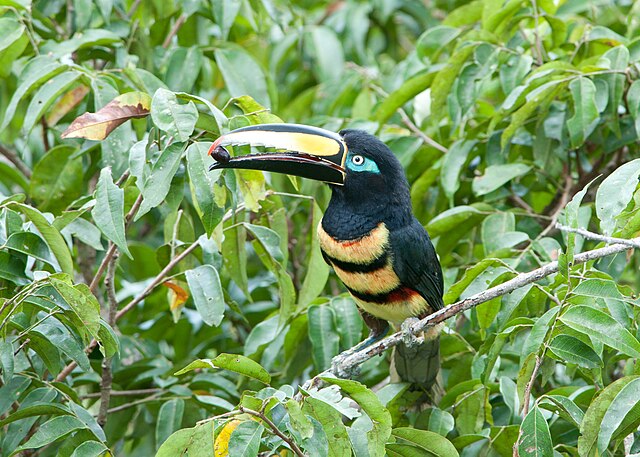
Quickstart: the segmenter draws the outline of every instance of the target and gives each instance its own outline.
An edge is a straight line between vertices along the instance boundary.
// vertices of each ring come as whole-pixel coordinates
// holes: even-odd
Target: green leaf
[[[36,227],[56,258],[60,266],[62,272],[69,274],[73,274],[73,261],[69,250],[64,239],[58,230],[54,228],[38,210],[30,206],[21,203],[12,202],[8,206],[22,212]]]
[[[584,417],[584,413],[570,398],[560,395],[544,395],[538,402],[538,406],[558,414],[576,427],[579,428]]]
[[[417,95],[427,89],[437,74],[433,72],[421,73],[408,79],[397,89],[388,95],[375,111],[374,115],[379,124],[383,124],[400,108],[406,103],[411,100]]]
[[[576,148],[582,145],[598,124],[599,114],[595,99],[596,88],[593,82],[588,78],[582,76],[571,81],[569,87],[572,97],[574,109],[574,114],[567,122],[567,126],[570,136],[572,147]]]
[[[165,441],[157,452],[155,457],[170,457],[194,455],[204,455],[209,456],[213,455],[214,450],[213,439],[213,420],[202,424],[194,426],[196,427],[179,430],[173,434]]]
[[[49,211],[55,213],[59,213],[75,200],[82,195],[83,181],[83,169],[81,157],[72,157],[77,150],[72,146],[61,145],[52,149],[38,162],[34,168],[30,186],[30,195],[41,211]]]
[[[184,400],[180,399],[172,399],[162,404],[162,405],[158,414],[155,433],[156,444],[156,448],[159,448],[178,428],[179,430],[181,424],[184,410]]]
[[[37,402],[29,405],[30,406],[23,407],[11,414],[0,422],[0,427],[3,427],[11,423],[28,417],[41,416],[46,416],[71,415],[70,411],[66,408],[58,404],[54,403]]]
[[[565,223],[572,228],[578,228],[578,220],[580,205],[591,183],[588,183],[581,191],[577,192],[569,203],[565,207],[564,215]],[[576,234],[572,232],[567,232],[567,238],[566,251],[560,254],[558,261],[559,263],[559,271],[565,278],[569,278],[570,265],[573,261],[575,244],[575,240]]]
[[[605,451],[613,439],[626,437],[629,433],[633,433],[637,428],[640,423],[640,397],[637,392],[640,392],[640,378],[635,378],[623,386],[621,390],[617,393],[609,405],[603,418],[601,428],[598,434],[597,446],[599,454],[604,455]]]
[[[331,359],[338,354],[339,348],[339,337],[336,331],[336,317],[332,307],[325,305],[313,305],[308,308],[308,317],[309,337],[313,349],[312,353],[314,364],[319,371],[323,371],[329,367],[331,363]]]
[[[0,342],[0,367],[2,370],[2,379],[4,385],[8,384],[11,379],[13,378],[15,365],[13,344],[10,341],[4,340]],[[4,425],[0,420],[0,428]]]
[[[198,118],[198,111],[194,103],[180,104],[175,93],[171,91],[161,88],[156,91],[151,102],[151,115],[154,123],[157,127],[166,132],[173,137],[179,142],[186,142],[189,138],[193,131]]]
[[[73,71],[69,71],[53,77],[42,85],[35,94],[30,103],[27,109],[23,124],[23,131],[29,133],[35,124],[56,99],[70,88],[80,76],[80,73]]]
[[[560,360],[575,364],[587,368],[597,368],[603,365],[602,361],[596,352],[590,347],[578,339],[568,335],[558,335],[550,343],[549,348]]]
[[[203,265],[185,272],[186,277],[196,308],[202,317],[203,321],[208,325],[217,326],[221,323],[224,315],[225,305],[224,297],[218,273],[214,267],[210,265]]]
[[[487,194],[499,188],[516,177],[523,175],[530,171],[531,166],[520,163],[510,163],[512,164],[493,165],[486,168],[483,176],[474,178],[472,185],[472,188],[475,195],[480,196]]]
[[[629,113],[634,121],[636,136],[640,138],[640,80],[635,80],[629,87],[627,94],[627,104]]]
[[[521,436],[519,440],[518,447],[519,455],[523,457],[530,456],[537,456],[544,457],[553,455],[553,447],[548,425],[537,405],[534,405],[525,418],[521,426]]]
[[[55,278],[50,279],[51,284],[80,318],[85,328],[77,330],[86,330],[92,337],[97,338],[100,326],[100,306],[97,300],[93,294],[85,284],[80,284],[73,286],[66,282]]]
[[[329,275],[329,265],[324,261],[317,236],[311,236],[311,241],[309,249],[310,253],[308,258],[307,267],[307,271],[299,293],[298,300],[299,305],[306,306],[322,293]],[[322,212],[317,203],[313,200],[312,218],[311,227],[317,227],[322,217]]]
[[[445,194],[452,203],[456,191],[460,188],[460,175],[463,167],[467,160],[469,154],[478,141],[472,140],[459,140],[450,146],[449,151],[445,154],[440,175],[440,181]]]
[[[363,321],[356,305],[351,297],[343,296],[331,299],[330,305],[334,310],[336,316],[340,316],[336,320],[337,331],[340,338],[340,347],[345,350],[353,347],[360,342],[362,334]]]
[[[289,419],[292,427],[300,434],[303,439],[310,438],[313,434],[313,425],[309,419],[302,410],[299,402],[293,399],[288,399],[285,405],[289,415]],[[305,400],[305,406],[308,406],[307,400]]]
[[[0,126],[0,131],[4,131],[14,117],[16,109],[20,101],[43,83],[50,80],[56,75],[66,70],[68,66],[61,63],[50,56],[44,55],[40,55],[30,60],[21,72],[19,79],[19,84],[12,96],[7,107],[2,123]]]
[[[436,433],[429,431],[406,427],[401,427],[393,430],[391,434],[402,442],[405,441],[410,443],[417,448],[425,451],[430,455],[438,457],[450,457],[459,456],[458,452],[451,442],[444,437]]]
[[[259,364],[249,358],[242,355],[221,353],[216,358],[211,361],[216,367],[232,371],[257,380],[265,384],[269,384],[271,381],[271,377],[267,371]]]
[[[329,448],[328,457],[339,457],[351,455],[351,447],[347,430],[342,421],[342,416],[338,411],[328,404],[323,401],[312,397],[309,397],[304,399],[304,411],[309,414],[318,421],[321,425],[328,438],[328,446]]]
[[[605,235],[609,236],[615,231],[616,225],[616,219],[629,203],[637,186],[640,175],[640,159],[636,159],[622,165],[606,177],[600,185],[596,193],[596,213],[601,222],[601,228]]]
[[[125,234],[124,201],[124,190],[115,185],[112,179],[110,168],[102,168],[95,192],[96,203],[91,213],[96,225],[104,235],[116,245],[120,251],[125,253],[129,258],[133,259],[128,247]]]
[[[242,224],[251,232],[269,255],[274,260],[277,262],[281,262],[284,257],[280,247],[280,237],[277,232],[267,227],[246,223]]]
[[[325,382],[338,386],[355,401],[357,402],[373,423],[373,428],[367,432],[368,444],[368,450],[371,457],[383,456],[385,452],[384,446],[391,434],[391,416],[389,412],[381,403],[377,396],[365,386],[356,381],[341,379],[322,377]]]
[[[197,369],[211,369],[211,368],[215,369],[217,368],[210,359],[199,359],[190,363],[185,367],[181,369],[174,373],[175,377]]]
[[[313,26],[309,33],[310,40],[306,43],[310,47],[314,57],[314,68],[319,80],[325,82],[338,80],[342,74],[344,69],[344,54],[341,42],[331,28],[323,26]]]
[[[637,390],[637,383],[640,378],[639,376],[627,376],[613,382],[604,389],[599,394],[591,403],[585,413],[584,418],[580,426],[580,436],[578,439],[578,451],[580,455],[589,457],[598,455],[599,442],[605,443],[606,439],[611,437],[610,432],[610,427],[606,426],[600,442],[600,434],[604,424],[604,419],[607,414],[609,409],[618,396],[627,385],[633,384]],[[622,419],[614,412],[617,417],[609,417],[616,423]],[[628,391],[620,398],[629,401]],[[638,398],[636,389],[636,394],[634,398]]]
[[[109,448],[102,443],[97,441],[86,441],[79,445],[73,452],[70,457],[99,457],[105,455],[105,452],[109,451]]]
[[[224,79],[226,88],[232,97],[239,97],[245,95],[249,95],[262,105],[267,107],[271,106],[270,99],[268,93],[266,80],[263,72],[261,68],[249,54],[240,47],[227,48],[229,49],[220,48],[216,49],[214,53],[216,62]]]
[[[630,332],[614,319],[610,316],[599,310],[586,306],[580,305],[571,307],[559,318],[568,326],[583,333],[596,340],[621,352],[631,357],[640,358],[640,343]]]
[[[228,456],[247,457],[257,457],[260,446],[260,441],[264,428],[259,422],[249,420],[241,423],[235,428],[231,434],[228,445]]]
[[[459,72],[468,59],[473,53],[476,48],[477,44],[469,44],[458,49],[450,58],[445,68],[439,71],[435,77],[431,86],[431,92],[432,96],[431,105],[431,111],[434,121],[442,119],[447,111],[446,106],[447,100],[452,87],[457,78]]]
[[[211,236],[214,229],[220,222],[224,214],[224,209],[217,205],[214,197],[213,186],[220,176],[220,172],[207,172],[207,165],[211,160],[208,155],[208,150],[211,144],[199,142],[191,144],[186,150],[187,168],[189,176],[189,185],[195,209],[203,224],[207,236]]]
[[[66,415],[52,418],[40,426],[34,435],[23,445],[14,451],[11,455],[14,455],[18,452],[27,449],[33,449],[42,447],[64,437],[77,430],[88,428],[85,424],[76,417]]]
[[[144,199],[134,219],[137,220],[153,208],[157,207],[165,198],[169,192],[172,180],[178,169],[182,155],[186,145],[185,143],[172,143],[164,149],[153,166],[150,173],[145,179],[142,188],[142,192]]]
[[[55,267],[57,265],[54,257],[53,257],[49,248],[42,238],[36,234],[31,232],[17,232],[10,235],[4,246],[8,249],[26,254],[51,265]]]
[[[618,289],[614,281],[595,278],[591,278],[580,282],[572,291],[573,294],[586,297],[599,298],[603,299],[612,316],[625,328],[629,326],[631,316],[631,312],[626,307],[624,302],[625,298]]]

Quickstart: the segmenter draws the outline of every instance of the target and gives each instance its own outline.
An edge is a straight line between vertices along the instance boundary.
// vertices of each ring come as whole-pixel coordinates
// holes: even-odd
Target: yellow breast
[[[381,223],[374,229],[365,236],[351,240],[338,241],[333,238],[325,231],[320,223],[317,230],[320,246],[323,251],[329,256],[340,261],[345,262],[359,264],[367,264],[384,255],[388,247],[389,237],[389,232],[385,224]]]

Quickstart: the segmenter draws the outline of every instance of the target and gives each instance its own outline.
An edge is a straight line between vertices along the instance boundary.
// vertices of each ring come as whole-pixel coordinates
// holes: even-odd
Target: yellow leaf
[[[162,284],[169,288],[171,297],[170,302],[170,310],[174,311],[180,307],[186,302],[189,297],[189,293],[177,283],[167,281]]]
[[[141,118],[146,116],[150,113],[151,98],[148,94],[141,92],[128,92],[117,97],[110,102],[95,113],[85,113],[74,120],[61,136],[63,138],[83,138],[93,140],[103,140],[116,128],[128,120],[134,118]]]
[[[219,433],[217,437],[214,442],[214,457],[229,457],[229,441],[232,433],[238,426],[242,421],[237,419],[234,419],[227,422]]]

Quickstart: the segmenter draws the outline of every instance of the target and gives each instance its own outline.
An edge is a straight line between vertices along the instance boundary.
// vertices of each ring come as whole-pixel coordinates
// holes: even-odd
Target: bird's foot
[[[424,338],[418,337],[412,333],[411,329],[413,325],[419,321],[419,319],[414,317],[410,317],[405,320],[401,325],[402,339],[405,346],[409,348],[416,347],[424,342]]]

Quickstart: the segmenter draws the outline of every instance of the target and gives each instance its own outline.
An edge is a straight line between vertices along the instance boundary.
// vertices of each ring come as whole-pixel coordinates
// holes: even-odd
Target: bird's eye
[[[353,165],[354,164],[358,166],[362,165],[364,162],[364,157],[360,155],[354,155],[352,158]]]

